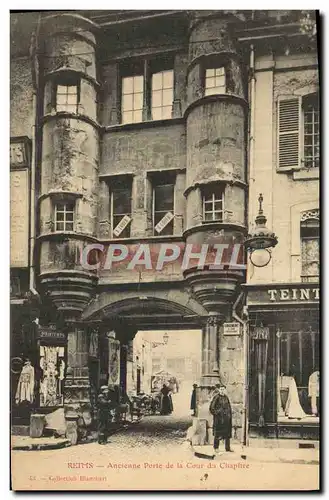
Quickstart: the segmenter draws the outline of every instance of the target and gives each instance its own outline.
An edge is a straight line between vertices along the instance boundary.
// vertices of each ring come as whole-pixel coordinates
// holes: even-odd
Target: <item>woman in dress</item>
[[[163,415],[168,415],[172,413],[173,409],[172,399],[170,394],[170,390],[164,383],[163,386],[161,390],[161,399],[160,414]]]

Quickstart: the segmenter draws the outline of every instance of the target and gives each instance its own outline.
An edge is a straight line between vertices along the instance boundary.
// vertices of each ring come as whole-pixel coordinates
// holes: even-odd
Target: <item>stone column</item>
[[[176,177],[175,190],[175,207],[174,230],[174,235],[182,235],[184,229],[185,209],[185,205],[186,201],[184,196],[185,184],[185,173],[178,172]]]
[[[147,226],[146,218],[145,201],[146,174],[146,173],[141,174],[133,176],[132,187],[132,211],[131,232],[131,237],[144,237]]]
[[[73,326],[68,333],[67,344],[67,364],[66,375],[64,385],[64,409],[67,426],[67,436],[71,441],[72,444],[76,444],[79,438],[86,433],[86,429],[91,423],[91,413],[90,390],[88,359],[88,339],[86,330],[77,328]]]
[[[111,232],[110,209],[110,192],[108,183],[104,180],[100,180],[99,185],[99,234],[101,238],[111,238]]]

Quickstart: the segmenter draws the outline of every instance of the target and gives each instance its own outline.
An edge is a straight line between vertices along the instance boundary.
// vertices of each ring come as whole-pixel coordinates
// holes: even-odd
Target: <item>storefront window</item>
[[[40,357],[40,367],[41,371],[40,386],[40,407],[54,407],[63,405],[63,389],[65,369],[64,352],[64,347],[41,345],[39,349]]]
[[[289,421],[293,420],[300,421],[310,421],[315,422],[319,415],[319,332],[313,332],[311,328],[307,331],[289,332],[277,332],[278,348],[277,352],[278,356],[277,364],[278,368],[278,421]]]

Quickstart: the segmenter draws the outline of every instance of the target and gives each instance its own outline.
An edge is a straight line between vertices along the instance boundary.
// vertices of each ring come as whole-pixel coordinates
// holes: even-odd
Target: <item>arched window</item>
[[[309,210],[301,213],[300,227],[301,243],[301,282],[318,282],[319,280],[320,269],[319,256],[319,210]]]

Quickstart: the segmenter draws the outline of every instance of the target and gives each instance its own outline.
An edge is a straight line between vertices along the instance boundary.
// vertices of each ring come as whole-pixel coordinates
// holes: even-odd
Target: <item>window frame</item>
[[[320,276],[320,227],[319,220],[315,218],[311,218],[307,220],[300,222],[300,263],[301,261],[300,276],[301,282],[306,283],[318,283]],[[303,258],[303,242],[308,240],[317,241],[318,251],[318,261],[305,261]],[[317,263],[318,267],[318,274],[314,275],[308,274],[303,274],[303,268],[313,262]],[[310,222],[310,224],[307,223]]]
[[[130,238],[131,236],[132,210],[132,179],[128,177],[121,176],[111,178],[109,186],[110,208],[111,239]],[[114,192],[125,191],[126,190],[130,192],[130,198],[129,196],[130,204],[130,212],[119,214],[114,212]],[[114,233],[115,228],[117,227],[120,222],[126,215],[130,217],[130,221],[127,225],[123,230],[120,235],[116,236]],[[121,217],[120,221],[114,226],[114,218],[119,216]],[[123,235],[127,230],[129,235]]]
[[[302,169],[311,170],[319,168],[320,164],[320,113],[319,96],[318,92],[314,92],[306,95],[302,97],[300,105],[301,107],[301,138],[300,136],[301,144],[301,159]],[[318,141],[319,155],[317,161],[317,165],[315,162],[315,158],[316,157],[312,156],[312,166],[307,166],[305,159],[305,124],[306,126],[305,119],[305,108],[308,103],[311,102],[317,102],[318,106],[317,110],[318,114],[318,134],[317,132],[318,137]],[[314,125],[312,121],[313,127],[314,129]],[[312,143],[313,148],[315,147]],[[313,140],[313,133],[312,138]]]
[[[152,82],[154,74],[167,71],[172,71],[173,75],[172,98],[171,106],[173,109],[175,86],[175,74],[174,55],[170,53],[170,54],[164,56],[163,54],[157,59],[147,57],[137,60],[129,61],[125,61],[121,64],[119,72],[118,99],[119,121],[121,125],[131,125],[151,121],[159,121],[172,119],[172,110],[170,118],[165,118],[153,119],[152,114]],[[141,121],[123,122],[123,79],[129,77],[133,77],[135,76],[142,76],[143,80],[142,103],[143,103]]]
[[[220,95],[227,94],[227,70],[225,64],[220,65],[216,66],[209,64],[207,65],[206,65],[204,69],[203,82],[203,86],[204,96],[207,97],[213,95]],[[218,86],[210,87],[207,89],[206,82],[207,84],[207,79],[212,78],[214,78],[216,84],[216,77],[219,76],[223,76],[224,78],[224,92],[220,92],[220,93],[217,92],[207,93],[207,90],[209,90],[219,88]],[[212,70],[215,72],[213,77],[207,77],[207,71],[209,71]],[[220,70],[223,69],[224,73],[224,75],[216,75],[216,71]]]
[[[176,172],[167,172],[165,175],[155,176],[151,179],[152,185],[152,232],[153,236],[167,236],[169,237],[174,235],[175,228],[174,224],[176,205],[176,195],[175,191],[176,181]],[[172,195],[173,199],[172,206],[172,210],[155,210],[156,198],[156,188],[164,186],[172,186]],[[171,211],[174,217],[171,220],[164,228],[160,233],[156,231],[155,227],[166,214]],[[168,226],[172,227],[170,234],[163,233]],[[156,223],[156,214],[160,214],[159,213],[163,214],[161,219]]]
[[[225,186],[216,184],[216,185],[207,186],[203,188],[202,193],[202,224],[219,223],[224,223],[225,205]],[[212,220],[206,220],[206,213],[212,213]],[[217,210],[214,203],[218,203],[221,202],[221,210]],[[206,203],[212,204],[212,210],[206,210]],[[222,214],[221,219],[214,218],[216,213],[220,213]],[[221,198],[216,198],[217,195],[216,190],[220,191]],[[211,195],[211,199],[206,200],[207,195]]]
[[[59,232],[75,232],[76,212],[76,205],[75,201],[69,200],[56,200],[54,203],[54,232],[58,233]],[[63,220],[57,220],[57,213],[63,213],[64,215]],[[72,220],[66,220],[66,213],[72,213]],[[65,210],[58,210],[58,205],[63,205],[65,208]],[[72,205],[73,209],[69,210],[66,209],[67,205]],[[63,229],[58,229],[57,224],[63,224]],[[72,224],[72,229],[67,229],[66,224]]]
[[[81,80],[75,75],[65,75],[65,77],[60,77],[56,79],[53,85],[53,106],[57,114],[58,113],[63,113],[79,114],[79,109],[81,94]],[[76,94],[71,94],[77,96],[76,100],[77,100],[76,104],[71,106],[75,106],[75,111],[67,110],[58,110],[58,104],[57,100],[58,92],[58,86],[69,87],[76,87]],[[59,94],[62,95],[71,95],[68,93],[66,94]]]

